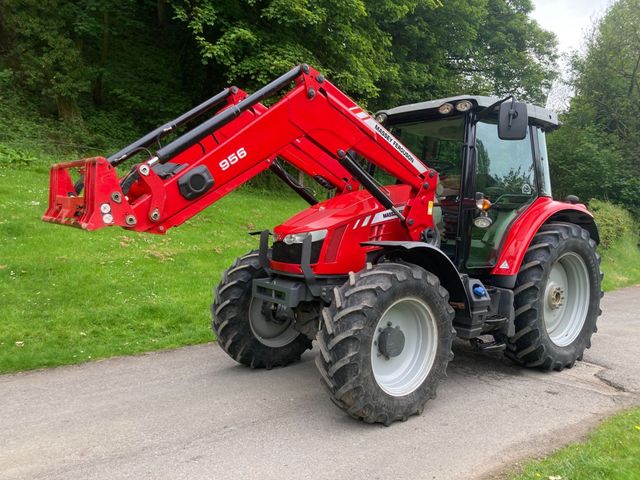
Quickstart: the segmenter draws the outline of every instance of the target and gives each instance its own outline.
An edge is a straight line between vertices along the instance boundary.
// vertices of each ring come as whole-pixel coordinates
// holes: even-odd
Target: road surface
[[[320,384],[311,352],[302,357],[304,361],[284,369],[257,372],[237,365],[215,345],[205,345],[148,355],[113,359],[81,365],[0,377],[0,479],[261,479],[379,479],[400,478],[431,479],[485,478],[525,457],[546,452],[580,436],[604,416],[627,405],[639,403],[640,395],[640,312],[640,287],[613,292],[605,297],[599,332],[594,338],[593,347],[573,369],[558,373],[543,373],[515,367],[501,357],[478,354],[459,342],[455,346],[456,359],[449,366],[449,375],[439,389],[438,398],[428,403],[423,415],[388,427],[368,425],[352,420],[332,405]]]

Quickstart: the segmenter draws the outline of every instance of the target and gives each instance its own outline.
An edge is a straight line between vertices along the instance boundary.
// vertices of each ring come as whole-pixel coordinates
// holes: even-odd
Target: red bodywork
[[[313,177],[320,176],[335,188],[335,196],[301,212],[274,229],[276,239],[292,233],[328,230],[318,261],[311,266],[314,273],[320,275],[340,275],[363,269],[367,253],[377,247],[361,246],[362,242],[382,240],[417,241],[425,229],[434,227],[432,213],[435,191],[438,181],[437,173],[423,164],[393,136],[353,101],[310,67],[295,78],[295,86],[269,108],[259,103],[241,113],[233,120],[169,160],[173,163],[189,165],[176,175],[162,180],[145,161],[136,167],[140,177],[125,196],[113,166],[103,157],[54,165],[51,170],[49,206],[43,220],[92,230],[115,225],[137,231],[161,233],[181,224],[269,167],[278,157]],[[571,206],[539,198],[516,222],[509,233],[494,274],[511,275],[517,271],[526,247],[542,222],[556,211],[571,208],[587,213],[583,206]],[[339,151],[353,151],[399,180],[401,184],[386,187],[387,194],[406,219],[404,223],[365,191],[339,161]],[[199,166],[206,166],[216,182],[212,188],[191,201],[180,194],[178,180]],[[76,196],[69,172],[77,168],[85,177],[84,196]],[[277,271],[301,274],[300,264],[272,261],[272,268]],[[234,88],[225,108],[233,108],[248,95]],[[499,268],[506,261],[510,268]]]
[[[424,229],[433,226],[431,211],[437,180],[437,172],[427,168],[366,112],[311,68],[308,73],[301,73],[292,89],[270,108],[259,104],[241,114],[233,121],[171,159],[171,163],[188,164],[179,174],[164,180],[142,163],[136,167],[141,177],[124,197],[114,170],[104,157],[52,166],[49,208],[42,219],[50,222],[76,226],[89,230],[115,225],[137,231],[164,233],[169,228],[179,225],[269,167],[278,156],[311,176],[321,176],[336,189],[335,196],[302,212],[275,229],[276,235],[322,229],[328,230],[321,258],[330,253],[326,260],[313,266],[316,274],[342,274],[364,267],[365,253],[373,247],[361,247],[360,242],[374,239],[417,240]],[[396,207],[402,207],[406,221],[402,223],[370,196],[338,161],[338,150],[355,152],[400,180],[403,185],[388,187],[388,193]],[[215,187],[194,200],[187,200],[179,191],[178,180],[189,171],[204,164],[215,178]],[[68,169],[78,168],[85,176],[85,196],[75,196]],[[275,262],[273,267],[279,270],[300,273],[300,266]],[[238,90],[228,101],[228,109],[247,96]],[[94,166],[103,174],[101,179],[87,174]],[[113,194],[124,199],[122,204],[114,205]],[[381,213],[381,221],[372,220],[377,213]]]
[[[88,230],[94,230],[105,225],[113,224],[126,225],[125,220],[126,215],[132,213],[132,207],[126,202],[122,202],[123,197],[115,168],[104,157],[97,157],[78,161],[55,164],[51,168],[49,198],[49,207],[43,216],[43,220],[66,225],[79,227]],[[74,184],[69,173],[69,169],[76,169],[84,178],[86,184],[91,185],[83,197],[76,196]],[[101,212],[101,205],[105,203],[107,199],[111,199],[108,211]],[[115,199],[120,198],[120,202],[115,202],[111,196],[116,191]],[[110,221],[105,222],[105,215],[110,215]]]
[[[554,215],[569,212],[578,212],[592,219],[592,215],[587,209],[585,205],[579,204],[568,204],[564,202],[555,201],[548,197],[539,197],[515,220],[504,240],[497,263],[491,273],[495,275],[511,276],[517,274],[529,244],[541,226]]]
[[[387,240],[412,240],[407,230],[393,212],[386,210],[365,190],[347,193],[322,202],[299,213],[274,229],[275,238],[281,238],[290,233],[306,232],[327,229],[328,233],[320,251],[319,262],[311,265],[314,273],[321,275],[338,275],[361,270],[365,265],[366,253],[376,248],[361,246],[361,242]],[[410,199],[410,187],[402,185],[386,187],[394,203],[400,208]],[[279,271],[302,274],[300,265],[288,263],[272,261],[272,267]],[[424,210],[428,208],[425,203]]]

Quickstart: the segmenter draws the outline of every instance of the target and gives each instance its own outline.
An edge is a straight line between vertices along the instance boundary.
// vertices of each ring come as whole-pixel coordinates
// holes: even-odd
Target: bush
[[[583,199],[596,198],[618,204],[640,216],[640,212],[636,200],[640,194],[640,180],[636,174],[637,169],[629,165],[628,157],[615,135],[609,134],[595,127],[576,127],[569,123],[548,136],[548,144],[553,192],[555,198],[564,198],[571,193]]]
[[[22,151],[0,143],[0,168],[23,167],[31,165],[37,162],[37,158],[29,153]]]
[[[604,249],[610,248],[613,243],[620,239],[631,237],[636,239],[638,234],[639,229],[630,212],[623,208],[614,204],[600,200],[594,199],[589,201],[589,207],[594,215],[599,231],[601,241],[600,246]]]

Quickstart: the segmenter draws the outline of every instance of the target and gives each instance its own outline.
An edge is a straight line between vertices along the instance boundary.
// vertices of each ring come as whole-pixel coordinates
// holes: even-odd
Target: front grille
[[[286,263],[300,264],[302,256],[302,244],[298,243],[289,245],[281,241],[277,241],[273,243],[272,250],[272,260],[275,261]],[[317,263],[324,240],[319,240],[311,243],[311,248],[310,263],[312,264]]]

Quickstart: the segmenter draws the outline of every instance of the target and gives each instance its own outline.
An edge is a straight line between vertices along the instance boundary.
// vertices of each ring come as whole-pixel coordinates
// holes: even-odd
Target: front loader
[[[268,168],[311,205],[274,229],[256,232],[256,249],[238,258],[223,275],[212,302],[213,326],[220,347],[240,364],[267,369],[295,362],[317,340],[317,368],[333,402],[354,418],[387,424],[421,412],[447,370],[454,335],[468,340],[482,351],[501,351],[518,364],[548,370],[568,368],[581,358],[596,328],[601,292],[597,227],[588,209],[573,196],[564,201],[552,200],[545,133],[559,126],[555,113],[514,99],[462,96],[396,107],[371,116],[311,67],[302,64],[249,96],[233,86],[113,155],[52,166],[49,205],[43,220],[92,230],[109,226],[160,234],[180,224]],[[284,162],[312,177],[328,198],[321,201],[288,174]],[[157,149],[162,138],[200,117],[202,123]],[[120,177],[116,167],[141,152],[147,157]],[[268,108],[260,102],[275,95],[279,98]]]

